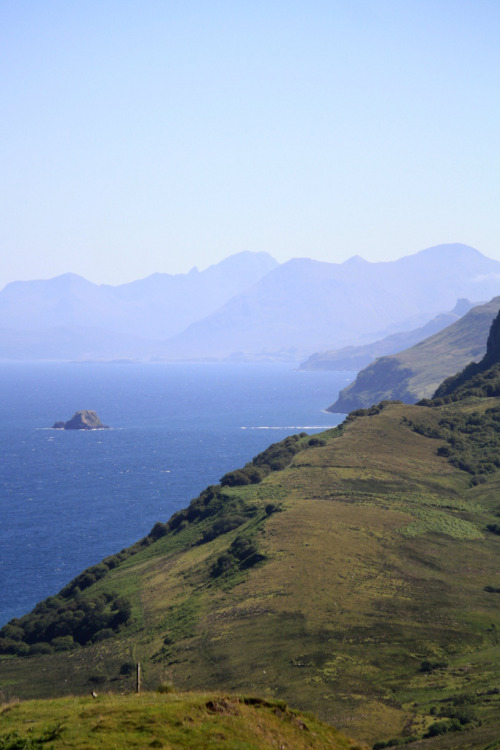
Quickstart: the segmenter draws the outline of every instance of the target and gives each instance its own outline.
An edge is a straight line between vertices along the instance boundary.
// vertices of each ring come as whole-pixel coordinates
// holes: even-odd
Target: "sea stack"
[[[108,426],[103,424],[95,411],[91,410],[80,410],[75,413],[71,419],[65,422],[61,421],[54,422],[53,429],[78,430],[85,430],[108,429]]]

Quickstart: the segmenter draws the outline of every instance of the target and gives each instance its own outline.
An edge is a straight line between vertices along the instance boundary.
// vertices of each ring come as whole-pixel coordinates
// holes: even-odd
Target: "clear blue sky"
[[[46,278],[71,270],[95,282],[120,283],[156,272],[186,272],[195,264],[201,269],[235,252],[266,250],[282,261],[301,255],[338,263],[357,253],[369,260],[390,260],[442,242],[465,242],[500,260],[500,2],[494,0],[207,0],[0,0],[0,288],[13,279]]]

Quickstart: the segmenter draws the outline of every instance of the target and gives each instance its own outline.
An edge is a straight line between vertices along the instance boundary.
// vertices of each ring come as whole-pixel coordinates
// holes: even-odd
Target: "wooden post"
[[[137,662],[136,677],[136,693],[139,694],[141,689],[141,666],[139,662]]]

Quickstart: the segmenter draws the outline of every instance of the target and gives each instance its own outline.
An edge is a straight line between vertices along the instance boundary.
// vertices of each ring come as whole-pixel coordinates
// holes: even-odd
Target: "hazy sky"
[[[120,283],[158,271],[176,273],[204,267],[241,250],[268,251],[280,261],[299,256],[339,262],[356,253],[369,260],[390,260],[442,242],[465,242],[500,260],[500,2],[494,0],[165,0],[0,0],[0,287],[13,279],[46,278],[71,270],[95,282]]]

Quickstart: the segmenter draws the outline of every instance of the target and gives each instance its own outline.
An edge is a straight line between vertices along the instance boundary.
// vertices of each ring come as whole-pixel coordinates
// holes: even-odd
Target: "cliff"
[[[415,403],[423,398],[430,398],[444,380],[462,369],[472,361],[478,362],[485,354],[487,339],[492,322],[500,308],[500,297],[496,297],[489,302],[475,307],[454,323],[417,344],[397,354],[381,357],[359,372],[355,381],[341,391],[336,402],[329,406],[327,411],[339,413],[348,413],[356,409],[368,407],[383,400],[400,400],[406,403]]]

